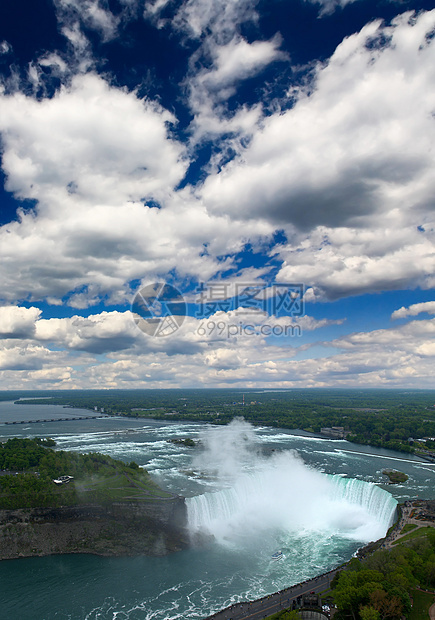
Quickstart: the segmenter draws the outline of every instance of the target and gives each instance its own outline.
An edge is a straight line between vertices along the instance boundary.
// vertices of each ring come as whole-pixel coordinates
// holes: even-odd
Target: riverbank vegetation
[[[81,453],[54,450],[55,442],[50,439],[31,439],[13,438],[0,445],[0,509],[70,506],[94,502],[99,504],[117,501],[147,500],[157,497],[169,497],[169,495],[157,487],[151,480],[148,473],[132,461],[129,465],[99,453],[79,454]]]
[[[376,551],[363,560],[352,559],[346,569],[337,574],[332,583],[333,597],[339,611],[334,615],[335,620],[400,620],[403,616],[411,620],[428,617],[428,609],[434,600],[435,578],[435,528],[425,528],[416,531],[412,539],[403,539],[392,549]],[[429,591],[428,596],[425,591]]]
[[[251,423],[318,433],[325,427],[342,427],[347,440],[357,443],[418,454],[432,458],[431,451],[435,451],[435,393],[431,390],[397,390],[297,389],[276,391],[215,389],[172,389],[152,390],[96,390],[40,392],[36,400],[34,393],[22,403],[69,405],[109,414],[169,420],[189,420],[207,422],[214,424],[226,424],[235,417],[242,416]]]

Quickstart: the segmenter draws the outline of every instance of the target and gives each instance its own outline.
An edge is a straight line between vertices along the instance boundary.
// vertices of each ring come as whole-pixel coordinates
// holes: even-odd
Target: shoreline
[[[43,403],[47,406],[57,406],[66,409],[80,409],[84,414],[71,417],[54,418],[31,420],[15,420],[2,422],[2,424],[9,425],[31,424],[40,423],[72,421],[91,419],[101,419],[114,417],[131,419],[136,420],[148,420],[156,422],[169,422],[175,419],[170,415],[161,417],[143,416],[134,415],[131,413],[118,413],[101,411],[97,412],[95,408],[75,405],[61,405],[57,403]],[[430,456],[423,455],[421,452],[403,452],[382,446],[375,446],[369,443],[357,443],[350,441],[345,437],[329,437],[320,433],[297,428],[292,429],[284,427],[278,427],[291,434],[294,430],[298,436],[307,436],[330,441],[345,441],[348,445],[357,446],[361,446],[393,452],[396,460],[402,460],[406,461],[408,457],[415,457],[418,462],[428,463],[435,465],[435,458]],[[50,397],[43,396],[30,399],[23,398],[7,401],[1,401],[21,405],[40,405],[40,403],[34,402],[19,402],[30,400],[43,400]],[[214,424],[208,420],[190,419],[186,418],[180,419],[175,418],[177,421],[204,424]],[[249,421],[255,426],[264,426],[273,429],[277,429],[277,427],[272,426],[266,421]],[[0,440],[4,440],[2,436]],[[301,435],[297,434],[299,431]]]
[[[329,588],[336,573],[344,569],[352,559],[351,557],[347,562],[343,563],[327,572],[252,601],[243,601],[232,605],[204,618],[203,620],[243,620],[247,619],[254,620],[265,618],[264,612],[269,616],[275,613],[289,608],[297,597],[313,592],[317,594]],[[416,525],[416,529],[429,526],[435,527],[435,521],[422,521],[410,516],[416,508],[430,500],[414,499],[397,505],[397,514],[396,519],[387,532],[386,536],[370,543],[358,549],[352,557],[363,559],[368,555],[380,549],[390,549],[394,546],[394,542],[406,536],[409,532],[401,533],[405,525],[409,524]]]

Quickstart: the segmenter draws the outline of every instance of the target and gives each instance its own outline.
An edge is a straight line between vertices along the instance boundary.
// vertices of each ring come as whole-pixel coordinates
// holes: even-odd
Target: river
[[[251,426],[240,421],[226,427],[211,427],[201,423],[160,422],[144,419],[107,417],[6,426],[5,421],[90,415],[88,411],[66,409],[57,406],[23,405],[0,402],[0,438],[49,436],[55,439],[59,448],[84,452],[100,451],[126,461],[134,460],[146,468],[161,487],[186,496],[192,537],[199,531],[214,534],[213,542],[165,557],[105,558],[87,555],[69,555],[22,559],[0,562],[2,617],[35,620],[68,619],[154,620],[201,619],[232,603],[262,596],[326,571],[351,557],[362,544],[383,535],[394,513],[395,502],[417,497],[435,498],[435,467],[412,456],[313,436],[304,432]],[[399,469],[409,475],[409,480],[401,485],[389,485],[381,471],[385,468]],[[202,444],[194,448],[169,441],[188,437]],[[272,561],[272,554],[279,549],[284,555],[280,561]]]

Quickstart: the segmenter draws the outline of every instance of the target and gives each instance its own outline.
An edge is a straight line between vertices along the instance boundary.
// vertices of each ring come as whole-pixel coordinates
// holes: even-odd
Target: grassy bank
[[[429,609],[435,600],[434,594],[425,592],[416,589],[411,591],[411,595],[413,602],[412,610],[408,617],[408,620],[423,620],[429,618]]]
[[[157,498],[167,498],[172,495],[163,491],[153,483],[148,473],[133,462],[127,464],[98,453],[83,454],[55,450],[51,440],[13,438],[0,445],[0,509],[71,506],[89,503],[109,503],[115,501],[145,501]],[[70,476],[70,480],[57,482],[63,476]]]

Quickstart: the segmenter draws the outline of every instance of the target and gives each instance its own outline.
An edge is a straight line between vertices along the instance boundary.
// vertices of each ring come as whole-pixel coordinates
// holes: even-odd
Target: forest
[[[235,417],[242,416],[253,424],[292,429],[300,429],[318,434],[325,427],[343,427],[348,434],[347,439],[355,443],[387,448],[410,453],[416,452],[423,454],[435,449],[435,392],[431,390],[393,390],[371,389],[317,389],[267,390],[214,389],[110,390],[63,391],[44,393],[21,394],[20,403],[54,404],[67,405],[93,410],[103,411],[107,414],[160,419],[204,421],[214,424],[226,424]]]
[[[418,536],[389,550],[379,550],[362,560],[352,559],[347,569],[338,573],[332,584],[334,601],[340,611],[334,616],[336,620],[350,619],[355,620],[399,620],[403,617],[412,617],[411,599],[416,600],[421,592],[435,590],[435,528],[423,528]]]
[[[156,495],[165,496],[169,495],[159,489],[151,480],[147,472],[135,463],[126,464],[99,453],[79,454],[81,453],[54,450],[55,442],[51,439],[34,439],[12,438],[0,444],[0,509],[48,507],[82,504],[92,501],[102,503],[122,499],[142,499]],[[55,484],[54,480],[62,476],[71,476],[69,483]]]

